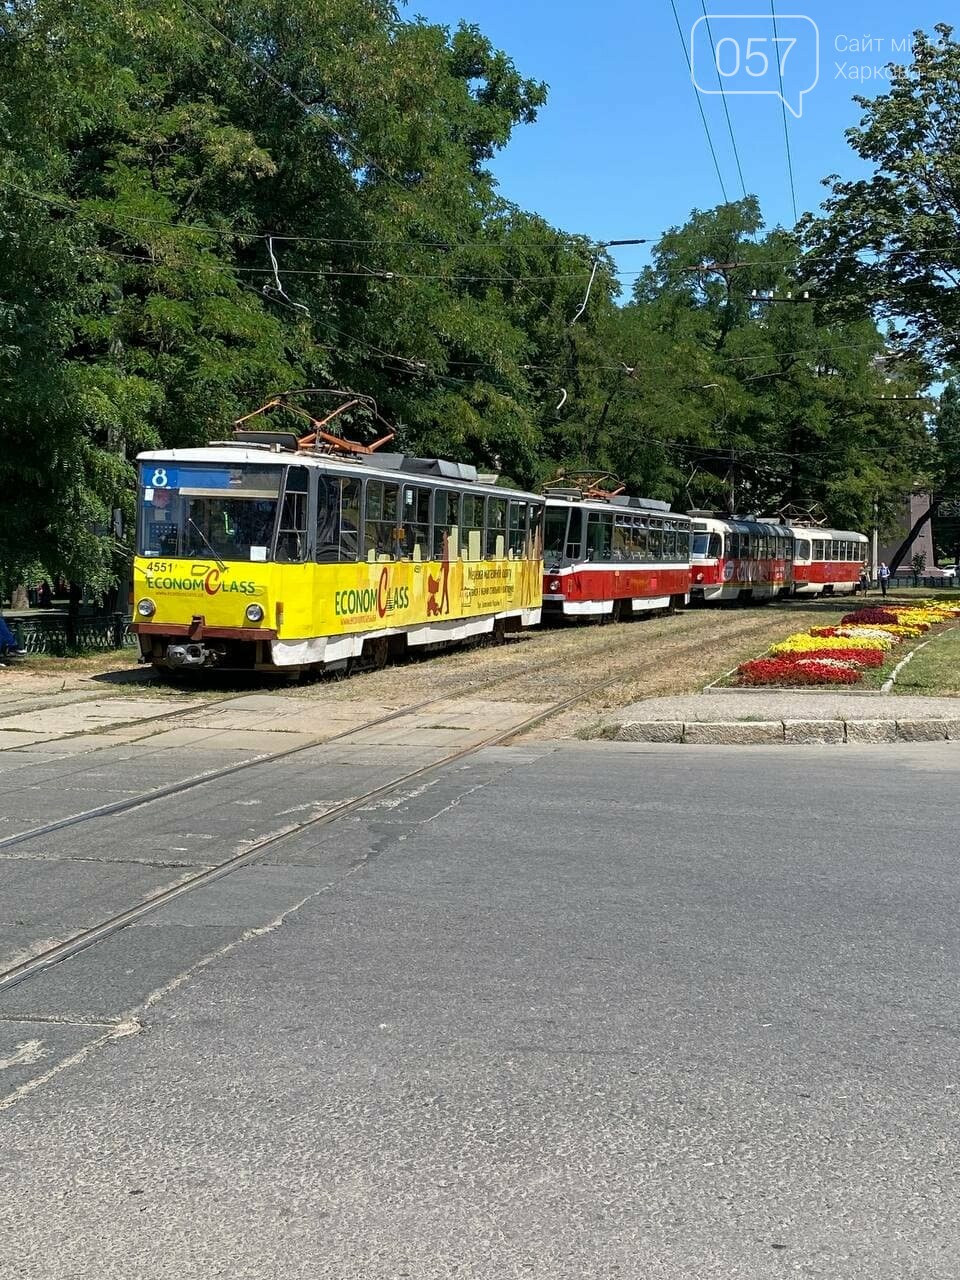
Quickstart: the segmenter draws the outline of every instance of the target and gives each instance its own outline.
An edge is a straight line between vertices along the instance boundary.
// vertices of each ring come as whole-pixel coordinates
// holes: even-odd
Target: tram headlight
[[[549,588],[552,593],[558,592],[560,590],[561,584],[559,580],[554,580],[549,583]]]
[[[144,618],[150,618],[156,611],[156,606],[153,600],[149,598],[143,598],[137,602],[137,611],[138,615]]]
[[[259,604],[253,603],[246,607],[245,614],[248,621],[255,623],[262,621],[264,614],[263,608]]]
[[[698,572],[695,580],[699,583],[703,581],[704,577],[703,572]]]

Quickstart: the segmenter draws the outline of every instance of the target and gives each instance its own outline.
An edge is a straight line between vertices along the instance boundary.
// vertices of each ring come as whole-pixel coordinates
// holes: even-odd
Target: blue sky
[[[521,128],[493,165],[505,196],[563,228],[603,240],[656,235],[684,221],[693,207],[708,208],[723,200],[684,56],[693,24],[702,16],[701,0],[674,0],[685,40],[682,45],[669,0],[599,0],[589,5],[568,0],[412,0],[403,11],[454,27],[461,18],[476,25],[513,58],[522,74],[549,82],[549,100],[535,125]],[[832,171],[851,177],[864,170],[843,135],[861,116],[852,94],[877,95],[886,83],[873,72],[891,60],[909,61],[909,54],[891,51],[918,26],[931,32],[935,22],[949,20],[946,1],[777,0],[777,14],[805,15],[806,23],[777,17],[780,41],[797,38],[784,64],[784,89],[800,116],[787,115],[798,211],[817,208],[823,195],[821,179]],[[794,224],[779,98],[765,93],[723,98],[699,95],[712,133],[727,194],[736,199],[742,192],[723,106],[727,104],[747,191],[758,195],[768,224]],[[713,37],[729,86],[777,88],[774,61],[767,77],[746,78],[747,56],[753,50],[752,70],[762,69],[761,53],[773,53],[769,0],[714,0],[706,5]],[[705,87],[717,87],[717,75],[702,22],[693,47],[696,76]],[[646,260],[645,249],[629,249],[616,254],[622,270],[636,269]],[[819,82],[800,99],[798,91],[812,80],[817,34],[819,38]],[[756,15],[723,23],[719,14]]]

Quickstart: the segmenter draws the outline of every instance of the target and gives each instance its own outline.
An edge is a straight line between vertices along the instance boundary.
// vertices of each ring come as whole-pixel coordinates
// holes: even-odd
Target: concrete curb
[[[612,741],[666,744],[715,745],[811,745],[868,744],[909,742],[960,741],[960,719],[847,720],[833,719],[704,722],[698,721],[687,722],[663,720],[631,721],[608,727],[603,736]]]

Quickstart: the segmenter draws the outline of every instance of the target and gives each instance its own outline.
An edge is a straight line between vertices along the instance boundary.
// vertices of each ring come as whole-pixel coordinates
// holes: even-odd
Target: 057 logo
[[[691,77],[695,86],[701,93],[725,96],[742,95],[770,95],[778,97],[797,119],[802,116],[803,98],[819,82],[819,27],[806,15],[741,15],[718,14],[699,17],[691,29],[690,46]]]

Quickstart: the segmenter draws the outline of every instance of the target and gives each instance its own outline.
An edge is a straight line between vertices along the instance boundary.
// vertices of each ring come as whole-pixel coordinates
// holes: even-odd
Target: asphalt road
[[[952,745],[871,748],[670,748],[545,743],[484,752],[336,824],[275,844],[266,857],[0,997],[0,1269],[3,1280],[243,1278],[636,1277],[640,1280],[794,1276],[953,1279],[959,1274],[960,882],[955,796],[960,755]],[[354,755],[339,772],[305,777],[299,757],[203,806],[197,790],[163,808],[0,854],[0,936],[16,928],[28,950],[203,861],[194,848],[246,838],[292,805],[335,795],[384,762]],[[32,762],[17,769],[20,804],[33,785],[58,791],[69,763]],[[142,780],[122,771],[100,781],[121,790]]]

